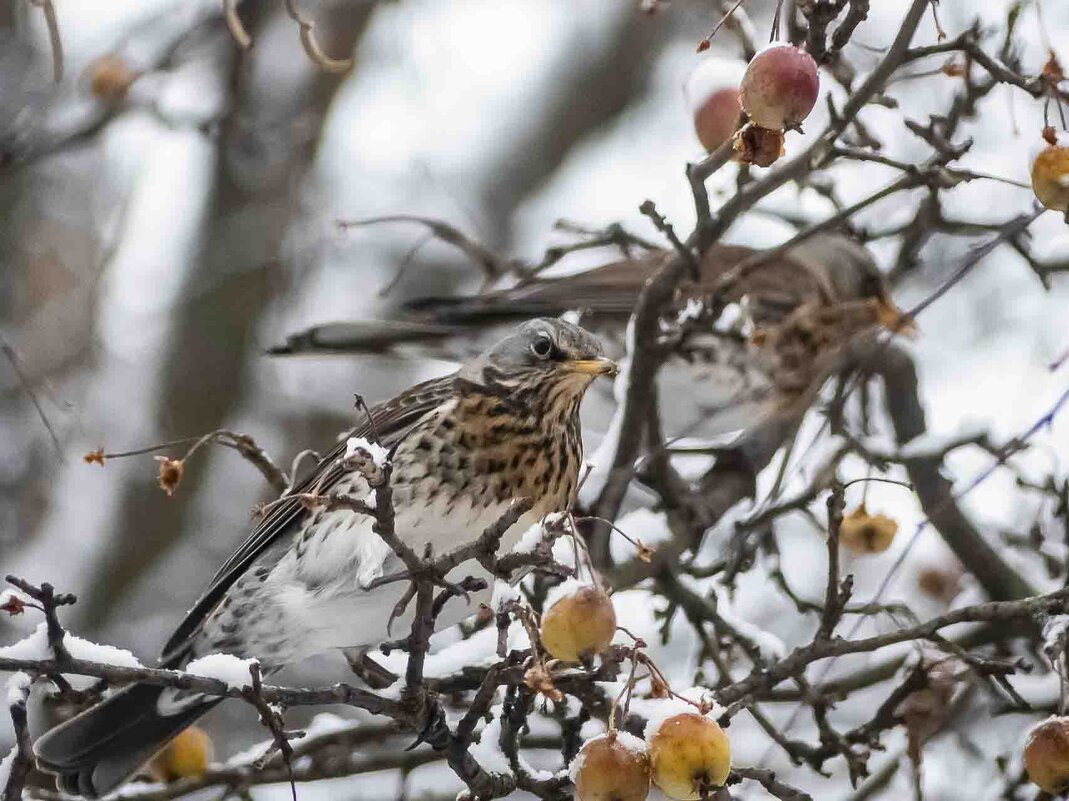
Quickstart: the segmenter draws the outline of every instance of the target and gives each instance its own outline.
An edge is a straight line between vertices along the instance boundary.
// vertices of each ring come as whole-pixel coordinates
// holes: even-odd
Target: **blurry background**
[[[423,239],[423,230],[402,223],[340,231],[337,220],[403,213],[443,218],[500,252],[531,258],[568,238],[553,226],[561,218],[596,227],[618,222],[651,239],[658,236],[637,208],[648,197],[682,231],[694,222],[683,166],[701,157],[681,87],[699,59],[734,55],[737,42],[724,30],[702,56],[694,48],[721,16],[714,2],[675,0],[653,15],[641,14],[636,0],[421,0],[303,3],[326,53],[355,59],[351,72],[325,75],[308,60],[280,3],[244,0],[239,9],[256,46],[241,53],[223,23],[218,0],[55,0],[64,52],[64,78],[53,84],[47,32],[39,9],[19,0],[0,4],[0,335],[12,358],[0,358],[0,558],[4,569],[80,595],[68,619],[79,634],[125,647],[149,660],[222,559],[246,534],[251,506],[270,495],[260,477],[229,450],[202,450],[173,499],[158,490],[151,456],[86,465],[80,456],[91,449],[126,450],[225,427],[251,434],[285,466],[302,448],[324,449],[353,418],[352,392],[379,400],[449,366],[379,358],[267,358],[262,351],[302,326],[338,319],[389,316],[391,305],[414,294],[478,286],[479,275],[455,250]],[[1069,279],[1055,275],[1049,291],[1012,249],[1002,248],[922,318],[915,350],[931,429],[942,434],[977,425],[1001,439],[1026,429],[1069,384],[1069,367],[1049,367],[1069,346]],[[1030,149],[1037,141],[1043,111],[1027,95],[999,86],[960,131],[977,140],[963,166],[1027,182]],[[939,70],[889,87],[901,109],[870,107],[861,115],[893,157],[916,161],[926,151],[900,124],[944,109],[956,85]],[[928,240],[915,258],[899,258],[900,237],[880,238],[873,247],[905,306],[929,293],[970,240],[956,235]],[[775,245],[797,230],[788,220],[819,219],[835,210],[819,192],[787,186],[731,230],[728,240],[759,246]],[[945,193],[947,216],[995,223],[1032,206],[1030,190],[975,181]],[[1050,510],[1010,503],[1011,476],[994,479],[965,503],[990,535],[1022,529]],[[1028,3],[1019,23],[1025,67],[1038,72],[1050,39],[1068,62],[1069,5],[1047,2],[1044,28]],[[845,53],[863,72],[897,29],[904,3],[880,0]],[[849,204],[896,175],[878,165],[850,163],[831,170],[839,200]],[[1069,227],[1052,211],[1032,225],[1037,253],[1069,267]],[[1011,3],[943,4],[942,24],[952,36],[980,17],[1001,23]],[[924,192],[868,209],[856,222],[874,232],[910,221]],[[1043,472],[1069,457],[1069,423],[1061,421],[1029,456]],[[874,486],[869,507],[889,507],[907,532],[919,520],[914,501]],[[936,535],[926,533],[897,591],[911,593],[918,564],[946,557]],[[774,629],[778,613],[758,587],[736,613]],[[139,76],[122,96],[122,74],[90,81],[90,66],[109,53]],[[895,557],[895,550],[857,568],[862,587],[872,585]],[[227,709],[245,729],[223,753],[261,736],[247,709]],[[952,456],[955,475],[970,477],[990,458],[969,452]],[[774,3],[750,0],[746,8],[765,39]],[[796,580],[820,586],[824,567],[803,562]],[[571,257],[562,270],[604,261],[607,252]],[[53,444],[25,386],[31,387],[59,440]],[[804,521],[783,536],[820,543]],[[11,642],[25,624],[4,619],[0,639]],[[821,102],[806,128],[819,132],[828,112]],[[722,194],[734,185],[727,169],[711,183]],[[917,39],[934,43],[936,30],[928,18]],[[388,297],[380,294],[405,263],[405,273]],[[801,135],[790,135],[788,153],[803,148]]]

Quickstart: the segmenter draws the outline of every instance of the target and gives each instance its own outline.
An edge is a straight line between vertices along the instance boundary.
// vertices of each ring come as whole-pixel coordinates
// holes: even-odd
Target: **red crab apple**
[[[692,115],[695,132],[704,149],[710,153],[732,137],[742,122],[742,112],[739,89],[739,84],[745,69],[740,61],[710,57],[703,59],[691,74],[685,86],[685,95]]]
[[[612,601],[602,589],[588,585],[575,585],[570,583],[562,586],[556,600],[550,599],[550,603],[542,617],[540,635],[543,646],[553,658],[571,662],[579,661],[601,653],[610,645],[616,630],[616,617]]]
[[[741,83],[741,102],[743,108],[755,125],[768,129],[781,130],[797,127],[811,112],[817,100],[819,88],[819,77],[816,63],[804,49],[782,42],[774,42],[756,54],[750,62]]]
[[[589,740],[583,746],[569,768],[569,775],[575,785],[577,801],[644,801],[649,793],[651,774],[649,757],[646,744],[643,740],[627,733],[614,730]]]
[[[654,783],[668,796],[679,801],[695,801],[710,794],[711,790],[721,787],[727,779],[730,769],[730,744],[726,734],[716,722],[700,714],[684,712],[664,719],[651,733],[647,730]]]

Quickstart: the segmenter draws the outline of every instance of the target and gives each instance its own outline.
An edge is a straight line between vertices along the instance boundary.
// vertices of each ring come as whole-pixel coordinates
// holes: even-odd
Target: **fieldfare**
[[[511,549],[522,532],[549,513],[566,509],[575,495],[582,455],[578,408],[589,385],[598,376],[616,371],[595,337],[583,329],[560,320],[536,319],[524,324],[454,374],[422,383],[370,411],[367,422],[351,432],[350,438],[376,438],[388,455],[397,536],[419,554],[428,548],[438,556],[476,538],[520,497],[534,504],[504,535],[500,549]],[[404,571],[402,561],[372,529],[372,518],[344,508],[308,506],[308,494],[368,497],[371,491],[365,471],[356,469],[343,440],[306,480],[271,506],[251,535],[224,564],[163,649],[162,665],[179,668],[195,657],[218,653],[257,658],[266,674],[318,652],[379,644],[387,639],[391,612],[405,590],[405,582],[375,584],[376,579]],[[179,732],[214,706],[221,699],[145,684],[132,684],[38,739],[35,749],[41,768],[57,773],[62,790],[92,797],[112,791]],[[441,627],[454,624],[476,610],[457,600],[446,604],[436,623]],[[478,564],[458,565],[451,578],[489,576]],[[489,600],[485,591],[471,594],[470,605]]]
[[[665,436],[713,435],[750,427],[778,411],[793,414],[805,406],[827,376],[837,368],[843,346],[878,324],[899,329],[909,326],[892,301],[888,285],[865,247],[842,235],[825,234],[809,238],[781,255],[771,257],[723,287],[724,274],[761,253],[748,247],[716,244],[705,253],[697,279],[682,283],[663,335],[672,352],[657,375]],[[600,335],[611,357],[623,356],[626,325],[644,284],[672,254],[661,251],[561,277],[534,278],[513,287],[462,297],[427,297],[408,303],[397,320],[330,323],[295,334],[271,353],[416,351],[416,355],[460,360],[477,339],[472,332],[497,332],[501,325],[527,316],[577,313],[583,325]],[[604,404],[613,402],[606,390],[588,405],[606,420]]]

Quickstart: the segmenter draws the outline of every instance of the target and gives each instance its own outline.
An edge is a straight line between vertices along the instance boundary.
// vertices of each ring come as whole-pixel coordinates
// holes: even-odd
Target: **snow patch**
[[[33,681],[30,675],[21,671],[12,675],[7,682],[7,702],[9,707],[19,704],[25,701]]]
[[[67,632],[63,640],[63,644],[73,658],[123,667],[139,668],[143,666],[131,652],[109,645],[100,645],[73,635]],[[47,660],[53,657],[48,641],[46,622],[41,622],[31,634],[19,642],[0,648],[0,657],[12,659]]]
[[[683,89],[684,98],[691,113],[695,113],[710,95],[724,88],[738,88],[746,69],[746,63],[741,60],[711,56],[702,59],[700,64],[689,74]]]
[[[27,604],[32,603],[32,600],[17,590],[11,589],[5,589],[0,594],[0,607],[7,605],[10,601],[15,600],[22,604]]]
[[[0,788],[6,788],[14,760],[17,754],[17,746],[10,750],[6,756],[0,762]]]
[[[346,443],[346,449],[344,458],[348,459],[354,456],[359,452],[366,452],[371,458],[376,467],[383,467],[387,464],[389,456],[389,451],[384,447],[378,444],[372,443],[367,439],[363,437],[349,437]]]
[[[493,718],[483,730],[479,741],[471,746],[469,750],[471,755],[482,768],[490,773],[500,775],[511,775],[512,771],[508,759],[500,748],[501,724],[500,717],[503,713],[503,708],[499,704],[492,709]]]
[[[189,663],[185,668],[185,672],[205,678],[215,679],[226,683],[230,689],[244,689],[251,686],[251,669],[254,664],[258,664],[257,660],[252,658],[242,659],[231,655],[218,653],[204,656]]]
[[[659,699],[651,699],[631,698],[631,712],[646,718],[647,723],[643,733],[645,741],[649,742],[663,723],[668,719],[680,714],[691,714],[701,716],[700,710],[683,698],[699,703],[708,702],[706,689],[699,687],[693,687],[678,693],[684,698],[674,697]],[[713,703],[705,717],[715,721],[725,710],[720,705]]]
[[[901,457],[907,459],[944,450],[955,442],[967,438],[978,437],[986,433],[986,427],[974,421],[958,426],[954,431],[942,433],[930,432],[915,437],[900,447],[899,453]]]
[[[511,603],[520,599],[520,595],[516,587],[503,580],[497,579],[494,584],[490,607],[495,613],[502,611],[503,607]]]
[[[576,595],[581,590],[591,586],[590,584],[570,577],[560,584],[550,589],[547,593],[545,603],[543,609],[547,612],[557,603],[565,598]]]
[[[625,749],[637,755],[646,755],[648,750],[646,741],[625,731],[617,730],[615,734],[616,742]],[[608,737],[608,732],[589,739],[569,765],[566,773],[574,784],[585,761],[587,748],[596,742],[603,741]]]
[[[554,512],[548,514],[539,521],[531,525],[521,536],[512,550],[513,553],[533,553],[547,538],[552,536],[550,529],[560,529],[567,513],[559,512]]]

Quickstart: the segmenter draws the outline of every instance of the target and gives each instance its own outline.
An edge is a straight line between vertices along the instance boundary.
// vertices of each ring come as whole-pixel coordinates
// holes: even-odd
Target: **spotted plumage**
[[[548,513],[565,509],[575,495],[582,453],[578,411],[582,397],[593,379],[616,369],[594,337],[577,326],[555,320],[535,320],[525,324],[452,376],[426,382],[375,409],[351,437],[377,436],[389,453],[396,535],[418,552],[443,553],[476,538],[522,496],[534,504],[504,535],[502,549],[510,549],[521,533]],[[390,615],[406,586],[401,582],[375,584],[377,578],[402,570],[401,561],[372,529],[372,518],[347,509],[307,507],[301,495],[339,493],[373,501],[373,489],[345,456],[344,440],[299,487],[272,506],[248,539],[226,561],[163,649],[163,664],[178,668],[194,657],[220,652],[258,659],[266,673],[319,652],[378,644],[388,638]],[[192,693],[135,684],[45,735],[35,746],[40,766],[58,774],[61,789],[88,796],[106,793],[122,782],[169,739],[219,701]],[[447,603],[437,621],[440,628],[473,613],[489,591]],[[449,578],[488,577],[475,562],[458,566]],[[395,625],[402,630],[409,618],[403,616]]]

